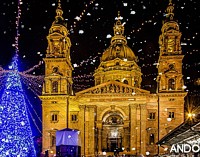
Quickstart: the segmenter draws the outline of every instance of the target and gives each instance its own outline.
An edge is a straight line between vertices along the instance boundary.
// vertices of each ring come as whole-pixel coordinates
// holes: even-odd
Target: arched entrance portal
[[[115,153],[122,151],[123,144],[124,130],[123,125],[124,127],[124,122],[123,115],[118,111],[109,111],[104,114],[102,122],[103,130],[102,135],[102,147],[103,151],[110,152],[117,152]]]

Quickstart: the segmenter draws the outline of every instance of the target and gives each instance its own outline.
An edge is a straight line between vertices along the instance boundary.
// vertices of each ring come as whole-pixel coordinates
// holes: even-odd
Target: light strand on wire
[[[77,23],[79,21],[81,21],[83,16],[84,16],[86,11],[90,5],[94,3],[95,0],[92,0],[88,3],[90,4],[85,4],[84,8],[80,15],[75,17],[75,18],[77,21],[76,23],[76,21],[73,22],[73,26],[72,24],[71,27],[72,31],[74,27],[75,28]]]
[[[31,118],[33,122],[40,134],[42,134],[42,131],[41,131],[36,123],[34,118],[33,117],[33,116],[30,111],[28,107],[27,108],[28,112],[31,117]]]
[[[19,50],[19,39],[20,35],[19,28],[20,24],[21,12],[21,8],[22,0],[18,0],[17,11],[16,21],[15,22],[16,26],[16,30],[15,43],[13,45],[15,48],[15,52],[18,56]]]
[[[28,102],[28,104],[29,104],[31,108],[34,112],[40,122],[42,123],[42,121],[40,117],[36,111],[33,106],[25,94],[25,97]]]
[[[43,61],[38,61],[40,62],[36,65],[35,65],[31,68],[27,70],[22,72],[22,73],[27,74],[25,73],[30,73],[31,72],[37,68],[41,67],[39,66],[43,64]]]

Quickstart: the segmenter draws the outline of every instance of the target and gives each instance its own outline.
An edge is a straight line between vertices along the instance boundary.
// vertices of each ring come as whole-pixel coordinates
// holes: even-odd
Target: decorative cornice
[[[80,110],[81,109],[85,109],[86,107],[86,105],[79,105]]]
[[[164,56],[160,56],[159,60],[166,59],[181,59],[181,61],[184,57],[184,55],[167,55],[169,56],[165,55],[167,56],[162,55]]]
[[[94,108],[94,109],[98,107],[95,105],[86,105],[87,108]]]
[[[38,97],[42,100],[62,100],[70,98],[69,97],[69,95],[43,95]]]
[[[181,97],[179,96],[184,97],[187,95],[187,92],[180,92],[176,93],[178,92],[171,93],[173,92],[169,93],[171,92],[167,93],[166,92],[164,93],[158,93],[158,96],[161,97]]]
[[[66,62],[67,60],[67,58],[44,58],[42,59],[46,62]]]
[[[103,98],[97,99],[93,98],[95,99],[90,99],[90,102],[105,102],[118,101],[132,101],[127,98],[105,98],[101,97]],[[93,97],[94,97],[94,96],[93,95]],[[135,100],[136,102],[136,99]]]
[[[80,95],[77,96],[78,99],[83,98],[95,98],[93,97],[100,99],[105,99],[105,97],[110,97],[107,99],[113,99],[121,97],[122,99],[126,100],[131,99],[129,100],[136,99],[136,97],[134,97],[134,99],[132,94],[124,94],[126,93],[116,94],[109,93],[107,94],[94,94]],[[149,94],[137,94],[137,97],[148,97]]]
[[[137,108],[138,104],[136,103],[132,103],[134,104],[130,104],[128,105],[132,108]]]

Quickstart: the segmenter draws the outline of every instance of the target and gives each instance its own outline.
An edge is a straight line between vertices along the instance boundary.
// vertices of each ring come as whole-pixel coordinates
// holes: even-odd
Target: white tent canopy
[[[65,129],[56,131],[56,146],[64,145],[71,146],[81,146],[80,136],[80,132],[81,131],[77,130],[67,128]]]

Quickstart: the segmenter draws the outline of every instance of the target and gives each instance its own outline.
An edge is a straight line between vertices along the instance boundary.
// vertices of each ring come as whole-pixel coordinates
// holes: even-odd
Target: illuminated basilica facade
[[[50,149],[49,153],[55,154],[56,150],[55,139],[55,131],[67,128],[77,129],[80,131],[81,143],[81,155],[90,156],[94,156],[100,154],[104,151],[110,154],[116,151],[120,151],[126,154],[145,155],[147,151],[151,154],[156,154],[163,152],[163,148],[158,148],[155,143],[170,131],[184,121],[184,98],[187,94],[184,90],[184,85],[182,71],[182,63],[183,57],[180,43],[181,35],[178,24],[173,18],[173,5],[170,0],[167,10],[167,17],[161,29],[161,34],[159,38],[160,52],[158,63],[157,90],[157,94],[151,94],[148,90],[141,89],[142,75],[141,69],[137,64],[137,57],[128,45],[124,32],[124,27],[119,18],[113,26],[114,34],[111,40],[110,46],[106,49],[101,58],[100,64],[94,73],[95,85],[92,87],[84,90],[77,93],[73,93],[72,84],[73,86],[72,73],[73,68],[70,58],[70,50],[71,44],[67,27],[62,16],[63,12],[60,3],[57,5],[55,21],[52,24],[47,37],[48,45],[45,59],[45,76],[42,95],[39,97],[42,101],[43,125],[43,152]]]

